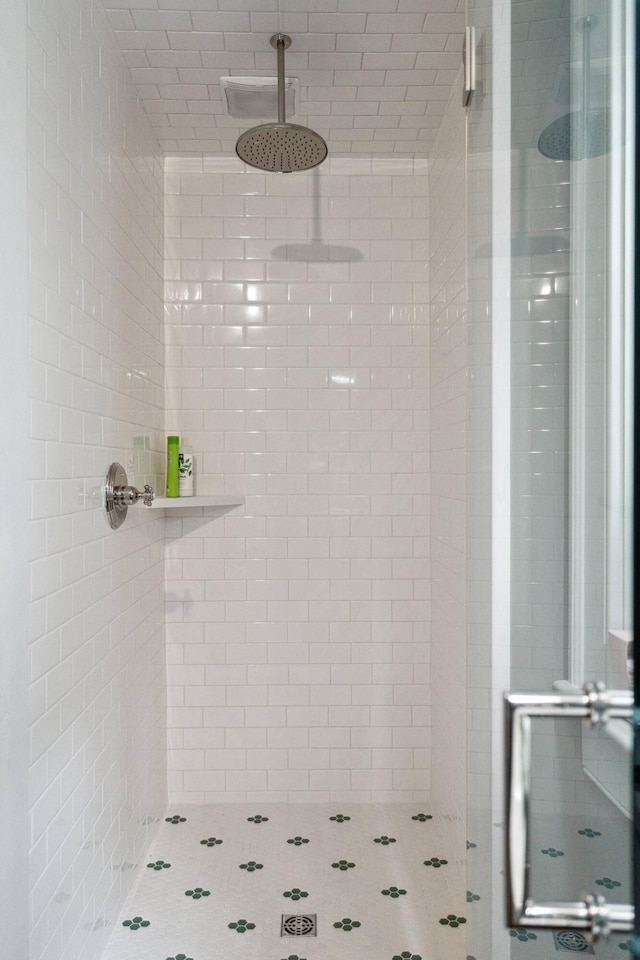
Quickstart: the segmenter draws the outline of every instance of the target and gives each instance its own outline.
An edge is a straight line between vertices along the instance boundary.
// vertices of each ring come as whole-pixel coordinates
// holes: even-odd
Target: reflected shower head
[[[581,160],[602,156],[609,152],[609,112],[607,108],[598,108],[585,111],[576,111],[560,117],[547,126],[542,132],[538,141],[538,148],[543,155],[553,160]]]
[[[598,18],[588,14],[579,22],[583,32],[583,60],[581,102],[581,109],[561,116],[545,127],[538,139],[538,149],[545,156],[554,160],[582,160],[603,156],[609,152],[609,129],[610,117],[608,108],[592,108],[590,104],[591,96],[591,31],[597,27]]]
[[[271,45],[277,49],[278,61],[278,121],[251,128],[240,136],[236,145],[236,152],[241,159],[252,166],[266,171],[286,173],[311,169],[324,161],[328,152],[327,144],[321,136],[308,128],[295,124],[286,123],[285,117],[284,60],[284,50],[290,46],[291,38],[283,34],[277,34],[271,37]]]

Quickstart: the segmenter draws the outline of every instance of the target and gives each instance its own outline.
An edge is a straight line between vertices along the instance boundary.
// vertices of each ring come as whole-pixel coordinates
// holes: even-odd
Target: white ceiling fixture
[[[220,78],[220,85],[223,96],[223,105],[228,116],[243,119],[271,119],[278,114],[278,89],[276,77],[240,77],[226,76]],[[284,83],[286,116],[290,118],[296,113],[296,94],[299,88],[299,78],[286,78]]]

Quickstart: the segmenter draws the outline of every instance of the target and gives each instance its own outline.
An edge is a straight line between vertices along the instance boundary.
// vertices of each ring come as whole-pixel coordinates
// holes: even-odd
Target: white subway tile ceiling
[[[312,127],[326,139],[332,156],[427,157],[434,142],[460,63],[465,14],[465,0],[250,0],[146,0],[106,0],[105,5],[117,39],[164,153],[172,155],[234,155],[236,140],[242,131],[261,121],[239,120],[225,114],[219,83],[221,76],[276,76],[276,56],[268,38],[282,29],[294,40],[286,56],[286,76],[300,78],[299,105],[291,121]]]

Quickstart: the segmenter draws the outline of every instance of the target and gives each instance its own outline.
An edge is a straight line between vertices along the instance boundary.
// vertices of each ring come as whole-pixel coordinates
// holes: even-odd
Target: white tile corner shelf
[[[225,507],[229,508],[244,505],[246,499],[242,496],[236,495],[202,495],[204,496],[180,497],[173,498],[159,497],[155,497],[150,506],[153,509],[180,509],[200,507]]]

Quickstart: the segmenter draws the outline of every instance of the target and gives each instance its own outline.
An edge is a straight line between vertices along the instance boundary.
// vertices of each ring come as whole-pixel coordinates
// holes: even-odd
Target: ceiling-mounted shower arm
[[[291,39],[287,34],[279,33],[270,37],[270,44],[277,52],[278,96],[278,121],[254,127],[241,134],[236,144],[236,152],[240,159],[256,168],[273,172],[286,173],[311,169],[324,161],[328,152],[327,144],[321,136],[314,131],[302,126],[286,122],[284,50],[291,45]]]
[[[285,34],[279,33],[274,35],[270,38],[270,42],[277,52],[277,72],[278,94],[278,123],[283,125],[286,121],[285,100],[285,73],[284,52],[291,44],[291,37]]]

